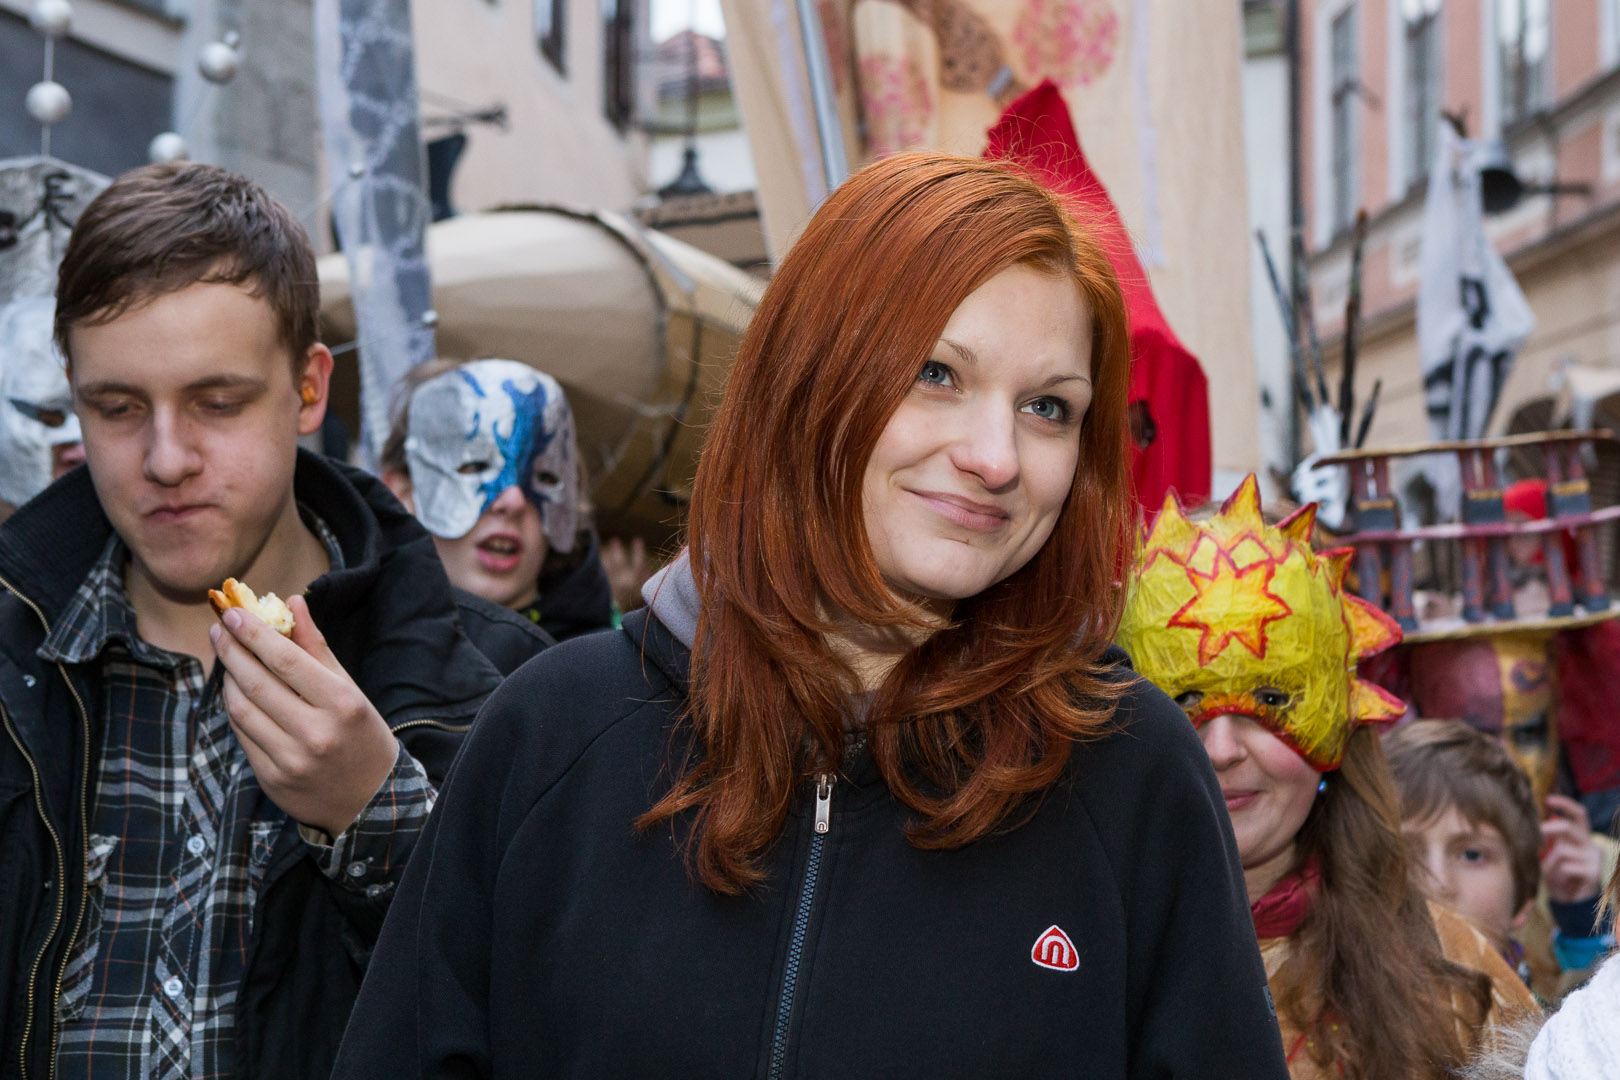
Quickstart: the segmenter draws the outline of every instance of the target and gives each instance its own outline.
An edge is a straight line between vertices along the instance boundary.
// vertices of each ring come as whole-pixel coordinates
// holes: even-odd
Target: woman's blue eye
[[[1030,413],[1044,419],[1063,422],[1068,419],[1069,411],[1067,404],[1055,397],[1043,397],[1031,402],[1025,407]]]
[[[920,380],[938,385],[949,385],[951,380],[951,372],[948,366],[938,361],[928,360],[922,366],[919,376]]]

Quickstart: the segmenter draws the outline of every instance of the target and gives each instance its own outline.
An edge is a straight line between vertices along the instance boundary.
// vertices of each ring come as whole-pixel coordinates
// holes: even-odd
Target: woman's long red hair
[[[1090,313],[1093,397],[1081,429],[1079,467],[1052,536],[1026,566],[978,596],[957,603],[949,625],[906,655],[877,690],[867,717],[868,745],[892,793],[915,813],[911,842],[926,848],[954,848],[1012,823],[1022,807],[1059,780],[1074,741],[1097,733],[1111,718],[1120,680],[1105,678],[1099,658],[1113,636],[1123,602],[1119,573],[1132,521],[1124,449],[1129,340],[1121,292],[1105,253],[1053,195],[1007,165],[934,153],[885,158],[850,178],[819,209],[772,279],[742,343],[702,453],[690,509],[688,540],[701,603],[685,723],[695,738],[671,789],[638,823],[645,828],[690,810],[697,876],[712,889],[735,894],[761,879],[757,858],[779,834],[797,785],[809,772],[838,770],[845,752],[848,699],[860,683],[829,643],[835,619],[874,627],[919,628],[919,616],[887,591],[871,553],[863,518],[862,481],[875,444],[961,301],[997,273],[1019,263],[1072,280]]]

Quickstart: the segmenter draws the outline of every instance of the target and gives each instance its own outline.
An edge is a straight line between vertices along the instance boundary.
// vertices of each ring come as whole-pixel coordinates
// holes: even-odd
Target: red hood
[[[1048,79],[1014,101],[990,130],[985,158],[1019,162],[1066,201],[1078,219],[1095,230],[1120,279],[1130,321],[1132,362],[1129,401],[1144,405],[1155,429],[1155,439],[1144,449],[1130,447],[1135,495],[1150,519],[1170,489],[1176,489],[1184,505],[1194,506],[1207,500],[1212,483],[1207,381],[1196,358],[1183,346],[1161,312],[1118,210],[1082,152],[1069,111],[1057,87]]]

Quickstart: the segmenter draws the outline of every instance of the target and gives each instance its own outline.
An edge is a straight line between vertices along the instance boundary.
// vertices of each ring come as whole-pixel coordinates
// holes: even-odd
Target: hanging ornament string
[[[66,119],[71,112],[72,102],[67,89],[54,80],[54,52],[56,39],[67,34],[72,24],[73,12],[69,0],[36,0],[30,10],[29,18],[31,26],[45,37],[43,79],[29,88],[25,100],[25,107],[31,117],[41,124],[41,156],[50,157],[52,128]]]
[[[206,83],[194,97],[176,130],[162,132],[153,138],[148,145],[148,159],[154,163],[189,159],[191,150],[183,134],[190,130],[215,87],[225,85],[234,79],[240,67],[239,36],[236,31],[227,31],[217,40],[204,45],[198,52],[197,65],[198,72]]]

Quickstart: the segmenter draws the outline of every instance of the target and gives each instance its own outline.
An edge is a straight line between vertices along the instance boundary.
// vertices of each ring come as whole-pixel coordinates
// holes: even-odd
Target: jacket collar
[[[689,681],[690,651],[695,638],[701,602],[690,562],[690,549],[683,547],[676,557],[644,583],[641,591],[647,607],[639,610],[642,614],[636,621],[632,636],[648,657],[669,675],[684,694]],[[1130,657],[1119,646],[1110,644],[1099,659],[1103,666],[1131,669]],[[624,625],[628,632],[631,626],[631,616],[625,616]]]
[[[690,683],[691,650],[688,645],[679,639],[653,612],[652,608],[644,606],[624,615],[621,628],[643,659],[665,676],[680,696],[689,695]]]
[[[460,723],[470,722],[482,700],[501,682],[499,673],[461,630],[452,589],[429,534],[375,476],[300,449],[294,484],[297,497],[327,525],[342,547],[345,566],[319,577],[305,593],[311,611],[334,653],[392,727],[422,719]]]
[[[0,526],[0,573],[40,608],[54,624],[107,547],[114,531],[100,504],[87,467],[72,470],[18,510]],[[382,486],[368,475],[299,449],[294,478],[295,496],[326,523],[340,543],[346,566],[361,569],[378,563],[383,537],[380,513],[389,508],[365,489]]]
[[[47,619],[54,623],[103,552],[113,531],[98,502],[87,468],[79,467],[69,472],[15,512],[0,527],[0,576],[40,608]]]

